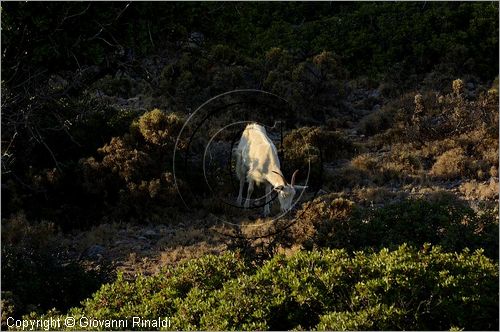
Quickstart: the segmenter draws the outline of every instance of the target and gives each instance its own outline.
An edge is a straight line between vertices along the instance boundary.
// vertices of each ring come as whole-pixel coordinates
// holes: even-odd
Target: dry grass
[[[465,173],[468,159],[465,152],[462,148],[458,147],[450,150],[444,153],[438,157],[431,170],[431,175],[437,178],[446,179],[452,179],[457,178],[461,176]]]
[[[392,191],[385,187],[363,187],[365,188],[360,188],[354,191],[352,199],[358,204],[367,205],[380,205],[388,203],[396,199],[401,199],[403,195],[399,192]]]
[[[474,180],[467,182],[462,183],[459,189],[466,199],[471,200],[491,200],[498,199],[499,191],[499,185],[498,180],[491,178],[489,182],[478,182]]]
[[[119,232],[127,229],[127,224],[111,223],[105,223],[93,227],[89,230],[84,232],[76,232],[74,236],[74,246],[77,251],[81,252],[87,248],[93,245],[110,246],[117,240],[117,235]]]
[[[418,150],[413,149],[410,145],[395,144],[388,152],[365,153],[353,158],[350,163],[350,168],[359,170],[357,172],[362,172],[370,181],[364,181],[364,185],[369,184],[376,184],[380,186],[384,186],[390,183],[404,183],[408,181],[413,181],[420,178],[424,175],[423,166],[423,162]]]

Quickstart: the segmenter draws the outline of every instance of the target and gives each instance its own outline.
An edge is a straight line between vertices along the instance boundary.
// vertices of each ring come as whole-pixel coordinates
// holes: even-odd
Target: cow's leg
[[[264,207],[264,216],[268,216],[270,213],[270,203],[272,191],[272,185],[268,183],[266,185],[266,203]]]
[[[244,206],[245,208],[249,208],[250,204],[250,198],[253,192],[254,186],[254,181],[250,179],[248,179],[248,184],[247,197]]]
[[[241,177],[240,180],[239,194],[237,200],[237,205],[240,206],[242,205],[242,199],[243,189],[245,181],[244,177]]]

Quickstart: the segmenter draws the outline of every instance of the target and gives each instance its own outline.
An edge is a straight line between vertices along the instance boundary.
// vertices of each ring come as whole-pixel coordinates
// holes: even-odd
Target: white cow
[[[241,206],[243,188],[245,181],[248,182],[248,186],[247,197],[243,207],[248,208],[255,183],[259,184],[266,183],[266,203],[264,207],[264,215],[267,216],[270,212],[269,204],[271,196],[271,190],[277,191],[282,213],[290,210],[292,201],[297,189],[304,189],[307,187],[295,185],[295,180],[298,170],[294,171],[290,184],[286,181],[280,169],[280,163],[275,145],[269,138],[264,127],[255,123],[246,126],[236,150],[236,172],[240,182],[239,194],[236,202]]]

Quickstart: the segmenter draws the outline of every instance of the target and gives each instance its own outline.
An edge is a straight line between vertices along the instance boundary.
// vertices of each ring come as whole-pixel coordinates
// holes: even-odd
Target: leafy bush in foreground
[[[486,256],[498,260],[498,218],[493,210],[486,209],[480,213],[475,211],[464,203],[449,195],[438,195],[434,198],[420,199],[407,199],[378,208],[366,208],[356,207],[352,201],[343,198],[339,198],[337,194],[329,194],[318,197],[314,201],[305,203],[302,209],[297,212],[298,222],[291,227],[291,233],[292,243],[300,243],[306,248],[344,248],[348,250],[358,250],[366,248],[373,248],[380,249],[386,247],[392,248],[405,243],[421,247],[426,242],[441,246],[446,250],[459,251],[467,247],[473,249],[484,248]]]
[[[496,330],[498,326],[498,266],[479,251],[472,253],[468,250],[458,253],[445,253],[438,247],[425,246],[420,250],[404,245],[393,251],[384,249],[377,253],[356,252],[352,257],[344,250],[302,251],[289,257],[278,255],[260,267],[252,267],[237,254],[229,252],[221,256],[207,256],[155,276],[139,278],[132,283],[121,278],[111,284],[103,286],[92,298],[83,302],[83,307],[70,310],[71,315],[101,318],[129,318],[137,314],[145,318],[170,317],[173,329],[227,330],[232,329],[255,330],[320,329],[338,330],[353,329],[425,329],[440,330],[454,328]]]

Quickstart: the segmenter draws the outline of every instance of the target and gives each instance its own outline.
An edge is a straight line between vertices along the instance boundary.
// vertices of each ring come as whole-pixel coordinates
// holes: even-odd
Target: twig
[[[61,25],[67,20],[71,18],[83,15],[86,11],[87,12],[91,5],[91,3],[89,3],[89,4],[84,10],[79,13],[68,16],[63,18],[62,22],[58,25],[60,26]]]
[[[60,172],[61,170],[59,164],[60,164],[57,160],[53,152],[47,144],[43,139],[38,129],[38,128],[35,127],[30,127],[30,131],[31,131],[34,138],[45,147],[50,154],[55,164],[55,166]],[[35,136],[33,132],[33,128],[36,132],[38,136],[38,138]]]
[[[81,67],[79,62],[76,56],[72,50],[71,53],[75,60],[79,69],[80,71],[81,69]]]
[[[19,87],[24,84],[27,83],[34,78],[43,74],[47,72],[47,69],[46,69],[39,71],[39,72],[32,76],[30,75],[27,79],[22,82],[18,84],[13,87],[14,89]]]
[[[153,47],[153,48],[155,47],[152,37],[150,29],[150,25],[148,20],[147,26],[148,24],[148,31],[150,40]]]
[[[18,133],[17,130],[12,137],[10,142],[9,144],[5,150],[2,154],[2,156],[7,155],[8,151],[12,144]]]

